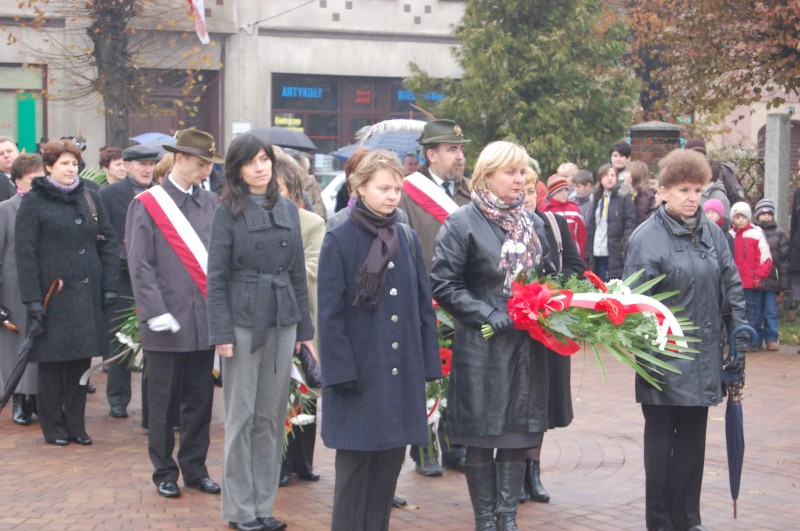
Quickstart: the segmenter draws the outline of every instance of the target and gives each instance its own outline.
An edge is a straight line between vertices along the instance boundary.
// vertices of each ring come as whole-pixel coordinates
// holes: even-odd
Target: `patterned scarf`
[[[498,226],[505,231],[505,239],[501,247],[499,268],[506,273],[504,285],[504,292],[507,296],[511,296],[511,288],[513,283],[520,271],[530,273],[540,261],[542,256],[542,247],[535,232],[531,218],[526,213],[524,209],[524,198],[521,194],[519,199],[509,203],[504,202],[488,191],[474,190],[471,196],[473,202],[488,220]]]

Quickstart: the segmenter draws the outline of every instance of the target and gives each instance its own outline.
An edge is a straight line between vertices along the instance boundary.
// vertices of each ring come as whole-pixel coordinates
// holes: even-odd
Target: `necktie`
[[[442,186],[445,192],[448,196],[448,197],[452,197],[452,194],[450,188],[450,182],[446,181],[442,183]]]
[[[603,199],[603,207],[601,217],[602,219],[606,219],[607,217],[609,198],[609,196],[604,194]]]

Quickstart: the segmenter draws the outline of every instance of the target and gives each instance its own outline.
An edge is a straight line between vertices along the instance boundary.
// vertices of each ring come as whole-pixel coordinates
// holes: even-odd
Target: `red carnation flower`
[[[608,293],[608,288],[604,282],[594,273],[592,271],[586,270],[583,276],[589,280],[596,287],[603,293]]]
[[[618,300],[611,298],[603,298],[595,306],[596,309],[605,311],[606,315],[610,322],[616,326],[620,326],[624,323],[626,316],[626,311],[623,305]]]
[[[442,367],[442,371],[443,377],[449,376],[451,369],[452,353],[452,349],[441,347],[439,351]]]

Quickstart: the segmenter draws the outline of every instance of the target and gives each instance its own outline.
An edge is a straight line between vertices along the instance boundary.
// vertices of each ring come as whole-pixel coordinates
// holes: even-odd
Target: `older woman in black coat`
[[[303,248],[298,210],[294,203],[281,196],[273,171],[275,157],[272,148],[257,136],[248,134],[236,138],[227,150],[225,172],[227,185],[212,221],[209,255],[207,308],[211,342],[223,360],[225,411],[225,436],[222,489],[222,514],[232,528],[247,531],[283,529],[287,525],[272,515],[279,479],[284,423],[288,398],[292,353],[305,344],[313,354],[313,325],[310,319]]]
[[[708,408],[722,401],[721,374],[724,360],[722,351],[724,323],[729,330],[746,323],[744,294],[741,281],[726,238],[721,229],[707,218],[699,205],[703,187],[709,182],[711,172],[704,156],[692,150],[674,150],[659,162],[659,194],[664,200],[655,213],[636,229],[630,239],[624,270],[626,277],[644,268],[641,283],[663,274],[667,275],[654,290],[660,292],[676,292],[674,296],[664,301],[667,306],[682,308],[677,316],[686,318],[699,327],[691,334],[701,339],[695,359],[670,361],[680,372],[664,372],[661,391],[636,376],[636,401],[641,403],[644,420],[644,461],[646,480],[646,524],[648,530],[669,529],[704,531],[700,515],[700,499],[703,474]],[[741,373],[744,369],[744,357],[747,343],[744,335],[737,345],[730,345],[738,353],[735,363],[728,363],[728,372]],[[729,306],[729,314],[723,315],[724,305]]]
[[[391,504],[407,444],[427,444],[425,381],[442,377],[435,318],[428,278],[419,241],[415,233],[407,226],[395,223],[404,174],[395,154],[384,150],[375,150],[366,155],[352,176],[352,190],[358,199],[347,220],[329,231],[324,238],[319,263],[318,291],[319,307],[319,333],[323,386],[322,439],[326,446],[336,449],[336,474],[332,521],[332,530],[373,531],[388,529]]]
[[[44,327],[44,332],[35,339],[29,361],[38,362],[37,410],[46,443],[62,446],[72,442],[88,446],[92,441],[86,432],[84,419],[86,388],[79,385],[80,376],[90,365],[91,357],[98,355],[106,339],[104,307],[116,302],[119,276],[119,260],[114,230],[96,191],[88,189],[78,175],[78,165],[81,159],[81,150],[70,140],[53,140],[44,145],[42,156],[47,177],[34,179],[31,191],[23,197],[16,219],[16,254],[22,303],[27,305],[31,326]],[[59,278],[63,281],[63,291],[50,299],[48,308],[44,307],[45,296],[52,283]]]
[[[539,445],[548,426],[547,400],[548,388],[547,354],[544,347],[523,331],[515,329],[507,308],[513,282],[519,271],[546,274],[543,245],[523,204],[523,185],[530,158],[524,148],[514,143],[501,141],[489,144],[479,155],[471,183],[473,201],[450,214],[437,237],[431,273],[434,297],[455,319],[452,365],[449,388],[447,433],[451,441],[467,446],[465,473],[475,516],[476,530],[516,530],[516,510],[524,479],[526,449]],[[490,325],[495,334],[487,341],[480,332],[483,325]]]

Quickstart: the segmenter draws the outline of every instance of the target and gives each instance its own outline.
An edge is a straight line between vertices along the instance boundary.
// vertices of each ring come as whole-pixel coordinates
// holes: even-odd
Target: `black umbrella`
[[[745,447],[743,429],[743,415],[741,403],[743,397],[744,373],[734,374],[724,367],[722,375],[722,382],[728,397],[725,416],[725,428],[730,489],[733,502],[733,509],[734,519],[737,519],[737,504],[740,488],[744,451]],[[755,330],[747,325],[740,325],[733,329],[731,333],[729,347],[729,366],[736,358],[736,338],[739,332],[746,331],[751,338],[756,336]]]
[[[28,333],[21,347],[5,385],[3,395],[0,399],[0,412],[5,407],[10,400],[20,381],[27,367],[28,361],[34,340],[37,336],[44,332],[44,328],[33,322],[29,328]],[[63,287],[63,282],[61,278],[57,278],[51,283],[42,306],[44,310],[46,309],[53,294],[60,292]]]
[[[286,148],[291,148],[303,151],[317,151],[316,145],[302,132],[296,130],[275,126],[272,127],[260,128],[253,129],[251,132],[259,136],[271,144]]]

